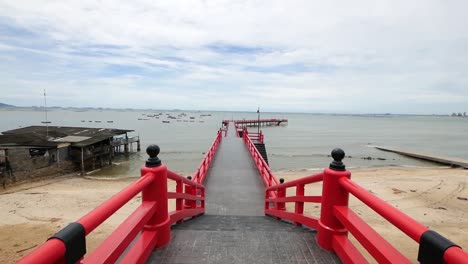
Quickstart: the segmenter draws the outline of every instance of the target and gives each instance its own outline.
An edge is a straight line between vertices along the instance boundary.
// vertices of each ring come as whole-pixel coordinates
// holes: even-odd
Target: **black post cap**
[[[422,234],[420,238],[420,242],[417,260],[423,264],[440,264],[445,263],[443,258],[445,251],[451,247],[455,246],[456,247],[460,247],[454,243],[436,232],[432,230],[428,230]]]
[[[282,178],[280,178],[279,181],[281,184],[284,183],[285,180]]]
[[[187,179],[191,180],[193,178],[191,176],[187,176]]]
[[[330,163],[329,168],[336,171],[346,171],[344,163],[341,161],[343,160],[345,156],[345,152],[341,149],[340,148],[336,148],[332,150],[331,155],[332,156],[334,160]]]
[[[145,164],[147,168],[148,167],[157,167],[161,165],[161,160],[157,157],[159,154],[160,153],[160,149],[158,145],[153,144],[149,146],[148,146],[146,150],[146,151],[149,156],[149,157]]]
[[[85,229],[82,224],[77,222],[73,222],[49,238],[48,240],[55,238],[61,240],[65,245],[65,264],[71,264],[75,263],[83,257],[86,253],[86,238]]]

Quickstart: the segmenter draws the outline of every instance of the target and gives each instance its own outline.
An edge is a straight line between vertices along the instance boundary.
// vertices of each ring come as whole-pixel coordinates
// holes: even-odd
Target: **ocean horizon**
[[[276,172],[299,171],[311,171],[326,167],[331,161],[330,153],[333,148],[340,147],[346,151],[345,164],[350,168],[366,168],[390,166],[432,167],[441,165],[378,150],[374,146],[398,147],[440,155],[468,159],[468,119],[433,115],[369,114],[297,113],[261,112],[261,118],[285,118],[289,120],[288,124],[275,127],[262,127],[271,168]],[[114,165],[93,174],[93,176],[118,177],[136,177],[147,156],[144,150],[149,144],[158,144],[161,148],[160,157],[169,169],[189,176],[195,171],[214,138],[224,119],[257,119],[257,112],[166,110],[99,110],[82,108],[78,111],[73,108],[48,108],[48,120],[51,126],[68,126],[131,129],[136,131],[129,135],[140,135],[142,151],[126,157],[117,158]],[[36,109],[1,108],[0,132],[32,125],[44,125],[45,116],[42,108]],[[185,120],[166,119],[167,115],[184,112],[188,115]],[[159,120],[151,116],[156,113],[164,113]],[[162,123],[164,119],[171,123]],[[250,128],[252,132],[258,128]]]

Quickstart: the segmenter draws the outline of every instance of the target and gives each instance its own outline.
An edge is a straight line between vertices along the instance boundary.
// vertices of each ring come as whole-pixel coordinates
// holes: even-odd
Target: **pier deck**
[[[241,138],[236,137],[234,126],[230,128],[227,137],[223,139],[213,164],[206,179],[206,214],[172,227],[171,242],[166,247],[155,250],[147,263],[315,263],[342,263],[335,255],[320,249],[315,240],[315,231],[299,227],[295,227],[291,224],[264,216],[264,186],[253,161]]]

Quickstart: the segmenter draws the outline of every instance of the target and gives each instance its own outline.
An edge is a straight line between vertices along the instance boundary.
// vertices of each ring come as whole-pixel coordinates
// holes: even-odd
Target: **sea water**
[[[439,165],[375,149],[374,146],[386,146],[468,159],[468,118],[441,116],[377,115],[298,114],[294,113],[260,113],[262,118],[285,118],[290,121],[285,125],[270,127],[260,127],[264,134],[270,165],[273,171],[307,171],[326,167],[331,161],[330,153],[333,148],[339,147],[345,150],[347,156],[344,161],[348,168],[392,166],[439,166]],[[214,139],[223,119],[258,119],[257,112],[228,112],[141,110],[130,110],[62,109],[54,108],[48,110],[47,116],[51,126],[68,126],[114,128],[136,130],[128,135],[140,135],[142,152],[115,159],[115,165],[96,172],[92,176],[119,177],[136,177],[147,156],[144,150],[149,144],[158,144],[161,149],[160,159],[172,170],[187,175],[193,174]],[[44,125],[45,115],[41,109],[13,109],[0,109],[0,131],[35,125]],[[167,118],[168,114],[176,117],[183,113],[187,114],[178,121]],[[159,119],[150,116],[161,113]],[[249,128],[250,131],[257,131],[257,128]],[[162,123],[163,120],[171,123]]]

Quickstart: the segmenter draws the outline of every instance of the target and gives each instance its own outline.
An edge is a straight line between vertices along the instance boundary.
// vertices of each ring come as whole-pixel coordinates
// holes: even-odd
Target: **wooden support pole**
[[[81,151],[81,176],[84,176],[85,169],[84,164],[84,149],[82,146]]]

